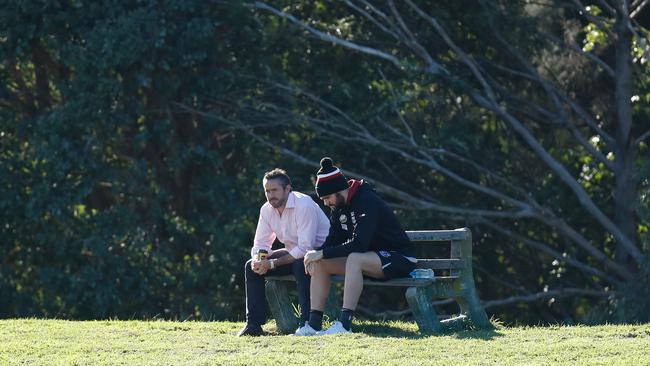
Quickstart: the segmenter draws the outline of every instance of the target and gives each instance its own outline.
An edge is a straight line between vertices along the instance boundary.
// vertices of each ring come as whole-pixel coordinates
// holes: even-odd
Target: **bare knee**
[[[314,262],[310,263],[310,273],[312,278],[315,277],[319,277],[328,274],[325,267],[327,267],[321,262],[323,261],[316,261],[318,262]]]
[[[313,278],[315,274],[326,276],[333,275],[344,275],[346,267],[346,257],[337,257],[339,258],[325,259],[321,260],[317,262],[313,262],[309,265],[315,265],[310,271]]]
[[[363,254],[361,253],[352,253],[348,255],[346,263],[346,273],[350,270],[357,270],[361,269],[361,265],[364,259]]]

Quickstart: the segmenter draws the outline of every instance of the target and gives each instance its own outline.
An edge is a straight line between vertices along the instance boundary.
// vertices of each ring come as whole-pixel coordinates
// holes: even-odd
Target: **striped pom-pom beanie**
[[[340,170],[333,165],[332,159],[328,157],[324,157],[320,162],[321,167],[317,174],[317,178],[315,188],[317,194],[319,198],[344,190],[348,188],[347,180]]]

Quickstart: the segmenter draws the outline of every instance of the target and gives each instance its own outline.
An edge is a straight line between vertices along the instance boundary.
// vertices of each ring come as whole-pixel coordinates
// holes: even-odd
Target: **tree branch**
[[[650,130],[647,131],[641,135],[636,139],[635,138],[634,144],[637,145],[639,144],[649,137],[650,137]]]
[[[616,16],[616,10],[612,7],[604,0],[597,0],[600,5],[612,16]]]
[[[595,16],[593,16],[587,11],[586,7],[581,1],[577,0],[573,0],[573,2],[580,13],[584,17],[591,22],[597,25],[602,31],[606,33],[611,37],[615,37],[615,35],[607,26],[603,21],[603,20]],[[616,11],[614,9],[610,8],[613,13],[611,14],[616,14]]]
[[[503,193],[490,188],[478,183],[472,182],[462,177],[454,172],[450,169],[440,164],[437,160],[427,153],[428,149],[416,145],[411,147],[415,149],[423,158],[418,157],[403,150],[401,146],[395,146],[387,141],[383,141],[378,139],[363,126],[355,121],[344,112],[327,102],[316,96],[297,88],[289,88],[285,86],[280,86],[284,90],[295,92],[306,96],[311,100],[334,112],[345,120],[345,124],[342,128],[346,132],[335,135],[332,131],[332,126],[336,126],[335,120],[325,124],[323,128],[319,130],[321,133],[334,135],[339,139],[349,139],[354,138],[355,142],[363,143],[374,146],[380,146],[384,149],[398,154],[411,161],[441,172],[450,178],[467,187],[477,191],[509,203],[520,209],[515,216],[519,217],[529,216],[534,211],[530,205]],[[355,138],[354,130],[349,129],[350,125],[356,126],[362,130],[362,134]],[[408,144],[412,144],[413,140],[408,140]],[[523,197],[530,198],[525,193]],[[309,117],[302,116],[304,119]]]
[[[499,276],[495,276],[491,270],[488,270],[474,263],[472,268],[480,272],[485,276],[491,280],[503,286],[516,291],[523,293],[530,294],[530,291],[526,290],[523,286],[520,286],[510,282]],[[514,278],[519,278],[518,276]]]
[[[460,57],[464,64],[468,67],[483,89],[486,94],[490,99],[495,100],[496,96],[494,92],[487,81],[486,81],[475,62],[461,49],[457,46],[436,19],[432,16],[426,13],[419,7],[410,0],[405,0],[407,3],[417,14],[431,25],[450,48]]]
[[[345,174],[359,178],[372,181],[378,190],[396,199],[409,204],[409,206],[394,205],[397,207],[421,210],[434,210],[438,212],[468,216],[481,216],[501,218],[519,219],[532,216],[533,211],[530,206],[524,204],[520,210],[502,211],[463,208],[440,204],[420,197],[415,197],[404,191],[383,183],[379,180],[362,174],[344,169],[341,169]],[[180,107],[184,109],[205,117],[214,118],[246,133],[260,143],[273,149],[278,150],[282,153],[292,158],[296,161],[303,164],[315,167],[319,166],[318,161],[309,159],[291,150],[270,142],[254,132],[254,127],[242,122],[228,119],[209,113],[197,111],[187,105],[179,104]],[[365,141],[364,139],[359,139],[359,143]],[[265,110],[265,116],[268,117],[268,112]],[[322,130],[321,133],[327,133],[327,130]]]
[[[474,217],[484,217],[518,219],[528,217],[534,217],[543,221],[550,225],[558,225],[561,230],[568,232],[570,237],[597,259],[604,262],[607,267],[613,269],[622,276],[627,278],[631,275],[615,263],[610,261],[603,253],[599,251],[567,225],[558,219],[549,220],[538,214],[533,214],[532,206],[524,205],[519,211],[497,211],[461,208],[441,204],[419,197],[415,197],[403,191],[382,183],[370,177],[350,171],[344,170],[346,174],[360,178],[369,179],[374,183],[379,190],[390,196],[410,204],[410,206],[395,206],[404,208],[433,210],[443,213]],[[311,166],[318,167],[318,162],[304,157],[291,150],[272,143],[256,134],[250,126],[240,122],[228,120],[229,124],[243,130],[257,141],[271,148],[279,150],[297,161]],[[590,272],[612,282],[616,282],[602,272]],[[590,273],[589,267],[581,267],[579,262],[572,262],[576,267],[580,267]],[[562,259],[561,255],[555,253],[555,257]],[[366,142],[365,138],[360,138],[359,142]],[[206,115],[210,117],[223,119],[213,115]],[[322,133],[328,133],[324,129]]]
[[[570,265],[585,273],[598,276],[599,277],[614,285],[620,284],[621,282],[598,269],[585,264],[571,257],[562,254],[548,245],[535,240],[533,240],[511,230],[506,229],[502,226],[496,224],[489,220],[479,217],[478,222],[485,225],[507,237],[509,237],[521,242],[531,247],[535,248],[560,261],[565,262]],[[626,271],[621,271],[623,272],[618,274],[627,279],[632,277],[633,275]],[[596,248],[590,245],[590,252],[597,252],[602,253]],[[608,258],[607,260],[611,262]]]
[[[479,104],[495,112],[498,116],[509,124],[527,143],[537,155],[573,192],[578,199],[581,205],[607,230],[623,245],[637,263],[641,265],[643,261],[643,253],[634,244],[594,203],[584,189],[571,175],[562,164],[553,158],[532,134],[520,121],[494,102],[486,100],[482,95],[474,95],[473,98]]]
[[[506,100],[513,100],[513,109],[519,111],[530,118],[536,119],[533,114],[522,106],[526,106],[536,112],[541,114],[551,121],[556,125],[562,125],[567,127],[571,133],[576,139],[580,145],[584,147],[595,159],[603,164],[608,170],[613,171],[614,167],[612,161],[608,160],[605,155],[588,141],[586,137],[582,134],[571,120],[563,113],[559,115],[548,110],[536,103],[530,102],[524,98],[520,98],[509,92],[506,88],[496,85],[495,87]],[[492,65],[496,68],[511,73],[523,74],[499,65]],[[602,139],[607,140],[609,136],[605,134]],[[540,121],[543,123],[550,123],[547,121]],[[525,77],[533,77],[526,74]],[[558,94],[560,93],[555,89]]]
[[[589,59],[602,68],[605,73],[613,79],[617,78],[616,77],[615,71],[604,61],[595,55],[591,52],[586,52],[581,48],[575,45],[566,43],[557,37],[547,33],[542,33],[543,36],[561,46]]]
[[[435,62],[431,56],[427,51],[417,40],[406,24],[397,10],[393,1],[389,0],[389,6],[393,15],[397,20],[399,27],[406,36],[402,37],[402,41],[409,45],[412,50],[422,58],[423,58],[427,65],[429,69],[439,67],[438,63]]]
[[[259,1],[254,3],[257,8],[268,11],[278,16],[286,19],[311,33],[320,39],[329,42],[363,53],[384,59],[392,63],[401,70],[405,66],[394,56],[379,50],[342,39],[321,31],[304,23],[293,16]],[[446,73],[446,70],[437,64],[433,64],[428,69],[430,73],[435,74]]]
[[[553,158],[525,126],[516,118],[509,113],[497,100],[494,92],[473,61],[461,50],[457,47],[435,19],[423,11],[410,0],[405,0],[420,16],[429,22],[450,47],[463,61],[471,70],[485,90],[486,96],[481,95],[476,91],[469,91],[471,97],[480,105],[494,112],[510,125],[527,143],[538,156],[572,190],[583,207],[607,230],[613,234],[616,239],[638,264],[642,266],[643,254],[627,236],[623,233],[619,227],[598,208],[581,186],[570,174],[563,165]]]
[[[563,289],[544,291],[532,294],[516,296],[495,300],[481,301],[484,309],[502,306],[506,306],[522,302],[534,302],[551,298],[589,297],[609,298],[615,294],[612,292],[586,289],[572,288],[565,288]],[[358,306],[357,309],[366,316],[375,319],[392,319],[405,317],[412,313],[410,309],[398,310],[389,310],[378,313],[377,312],[362,306]],[[451,299],[439,301],[434,301],[432,305],[445,305],[455,302]]]
[[[579,201],[587,210],[593,216],[622,243],[636,261],[640,263],[642,256],[640,251],[621,231],[593,202],[583,189],[573,178],[560,163],[556,161],[532,135],[528,129],[523,126],[520,121],[507,112],[496,102],[495,94],[474,63],[464,52],[457,47],[435,19],[428,15],[410,0],[405,1],[422,17],[430,23],[453,50],[460,56],[463,61],[472,71],[483,87],[489,99],[487,99],[475,91],[469,92],[473,99],[480,105],[494,112],[509,124],[529,145],[533,150],[569,187],[576,195]],[[402,156],[424,163],[434,169],[443,171],[449,177],[462,183],[471,188],[517,204],[525,204],[512,198],[468,181],[440,165],[429,156],[426,160],[420,159],[408,154],[401,150],[387,147]],[[303,23],[293,17],[261,3],[257,2],[258,6],[278,14],[288,19],[292,18],[294,23],[299,24]],[[321,32],[303,24],[306,29],[319,33]]]
[[[482,303],[484,308],[486,309],[494,307],[510,305],[510,304],[522,302],[533,302],[550,298],[558,298],[577,297],[582,296],[607,298],[613,295],[613,293],[604,291],[573,288],[564,288],[566,289],[550,290],[528,295],[514,296],[503,299],[483,301]]]
[[[354,129],[350,130],[349,126],[361,126],[344,112],[317,97],[296,88],[281,86],[282,90],[309,96],[310,100],[334,112],[346,122],[341,128],[344,133],[338,133],[331,127],[337,125],[332,121],[318,120],[301,115],[301,118],[310,120],[316,124],[311,126],[322,134],[335,138],[347,140],[353,140],[358,143],[374,145],[380,145],[385,149],[401,155],[411,161],[440,171],[472,189],[477,190],[507,201],[521,208],[515,211],[497,211],[468,209],[444,205],[419,197],[415,197],[389,186],[378,184],[379,189],[398,199],[409,204],[408,208],[415,209],[431,209],[439,212],[475,217],[514,218],[535,217],[550,226],[556,227],[600,261],[624,277],[628,277],[630,273],[611,261],[604,254],[593,247],[588,241],[562,221],[552,216],[548,217],[550,211],[541,209],[534,201],[528,200],[533,206],[524,203],[483,186],[475,184],[464,179],[438,163],[430,155],[427,160],[416,157],[387,142],[378,140],[364,128],[359,136],[355,137]],[[275,149],[279,147],[264,140],[241,123],[241,127],[259,141]],[[418,147],[418,151],[433,151],[437,153],[445,153],[440,149],[427,149]],[[284,152],[296,159],[298,155],[284,148]],[[317,166],[317,162],[312,161],[310,165]],[[281,114],[292,113],[289,111],[285,111]],[[265,109],[264,113],[268,115],[269,111]],[[529,197],[525,193],[522,197]],[[356,174],[359,178],[363,176]]]
[[[395,39],[400,41],[401,37],[394,31],[388,28],[389,27],[396,29],[395,25],[391,22],[385,14],[377,9],[371,4],[366,1],[363,1],[364,5],[372,11],[380,16],[384,21],[388,23],[388,27],[381,22],[375,17],[363,9],[352,2],[348,0],[344,2],[351,8],[357,12],[377,26],[381,30]],[[399,28],[395,30],[399,33]]]
[[[606,143],[611,146],[614,144],[614,139],[610,136],[594,121],[592,117],[557,88],[542,78],[537,69],[520,54],[510,43],[506,41],[498,30],[494,25],[494,21],[492,16],[488,15],[489,24],[492,31],[498,41],[509,53],[515,57],[518,61],[529,73],[523,73],[498,65],[498,67],[516,75],[521,76],[536,82],[541,85],[553,102],[556,108],[556,113],[550,115],[562,122],[570,128],[572,134],[577,138],[581,145],[587,149],[592,155],[609,169],[613,171],[614,168],[612,163],[604,157],[602,153],[594,148],[581,133],[579,133],[570,118],[565,114],[564,109],[560,102],[561,101],[569,105],[572,110],[590,127],[605,140]],[[599,65],[614,78],[614,71],[606,64],[601,60],[593,56],[594,61],[600,61]],[[557,38],[550,35],[545,35],[545,37],[550,39]],[[566,47],[565,43],[557,40],[557,42]]]
[[[650,4],[650,0],[642,0],[639,4],[639,1],[635,1],[632,5],[634,9],[630,14],[630,18],[634,19],[643,9],[649,2]]]

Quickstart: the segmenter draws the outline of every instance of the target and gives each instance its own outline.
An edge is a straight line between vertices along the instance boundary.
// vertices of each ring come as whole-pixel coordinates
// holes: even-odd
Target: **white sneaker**
[[[316,335],[317,331],[312,328],[307,322],[303,327],[299,327],[292,336],[312,336]]]
[[[317,335],[321,335],[340,334],[352,334],[351,330],[347,330],[345,329],[340,321],[336,321],[332,326],[326,330],[318,332]]]

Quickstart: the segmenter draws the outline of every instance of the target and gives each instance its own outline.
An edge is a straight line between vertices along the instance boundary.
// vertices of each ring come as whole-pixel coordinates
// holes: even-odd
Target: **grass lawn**
[[[0,320],[0,365],[30,365],[34,364],[61,365],[286,365],[439,365],[478,364],[515,365],[552,365],[559,364],[610,365],[615,364],[650,365],[650,325],[547,327],[508,328],[500,327],[493,331],[461,331],[440,335],[420,336],[414,323],[393,322],[389,323],[361,322],[352,329],[358,333],[350,335],[315,337],[292,337],[273,334],[274,327],[272,323],[264,327],[271,335],[255,338],[234,336],[243,323],[227,322],[106,321],[75,321],[18,319],[14,320]]]

